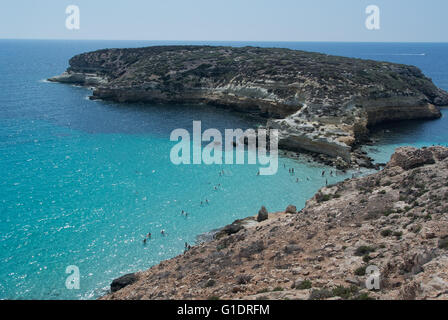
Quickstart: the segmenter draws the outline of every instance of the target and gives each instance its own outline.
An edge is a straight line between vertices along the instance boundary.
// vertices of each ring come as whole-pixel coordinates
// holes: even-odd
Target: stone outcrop
[[[250,223],[212,240],[193,247],[185,253],[140,273],[137,281],[116,292],[107,295],[101,299],[322,299],[448,299],[448,147],[430,147],[425,149],[405,148],[397,149],[390,162],[383,170],[368,176],[352,179],[322,188],[298,213],[270,213],[267,220],[256,222],[254,217],[250,217]],[[379,290],[371,291],[366,288],[366,268],[373,265],[379,269]]]
[[[111,289],[111,292],[115,292],[129,285],[130,285],[138,280],[138,276],[134,273],[131,273],[124,275],[112,281],[110,289]]]
[[[292,205],[288,205],[286,209],[285,208],[285,213],[296,213],[297,211],[297,210],[296,206]]]
[[[126,102],[170,103],[207,103],[268,118],[267,126],[280,129],[279,143],[282,148],[294,150],[305,150],[340,158],[348,164],[357,157],[351,150],[368,137],[369,128],[382,122],[415,119],[433,119],[441,116],[438,106],[448,105],[448,94],[434,85],[418,68],[412,66],[341,57],[309,52],[277,48],[198,46],[155,46],[135,49],[107,49],[81,54],[72,58],[66,73],[48,80],[69,83],[74,83],[94,87],[92,98]]]
[[[260,222],[268,219],[268,212],[266,208],[267,207],[262,206],[258,213],[257,217],[257,221]]]
[[[390,161],[387,166],[391,167],[398,166],[406,170],[422,166],[426,164],[431,164],[435,163],[435,157],[437,160],[441,160],[445,159],[448,155],[446,152],[437,152],[434,154],[433,150],[438,150],[440,149],[428,148],[419,149],[412,147],[404,147],[397,150],[392,156]]]

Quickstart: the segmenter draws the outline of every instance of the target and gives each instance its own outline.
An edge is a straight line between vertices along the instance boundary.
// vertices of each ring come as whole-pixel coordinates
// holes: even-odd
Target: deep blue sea
[[[270,211],[283,210],[289,203],[301,207],[325,182],[320,171],[330,169],[304,160],[280,159],[278,174],[271,176],[257,176],[258,165],[173,165],[169,159],[170,149],[175,143],[169,141],[170,132],[177,128],[191,129],[193,120],[201,120],[204,128],[255,128],[258,123],[241,115],[207,106],[121,104],[87,100],[91,92],[85,88],[46,82],[46,78],[62,73],[68,65],[69,58],[76,54],[101,48],[132,47],[160,44],[183,44],[187,42],[0,40],[0,299],[93,299],[105,293],[112,279],[126,273],[144,269],[183,252],[185,242],[195,244],[196,236],[246,216],[255,214],[262,204]],[[350,43],[324,43],[188,42],[192,44],[273,46],[322,52],[332,54],[418,65],[439,86],[448,90],[448,44]],[[417,145],[448,144],[448,110],[443,110],[444,118],[432,121],[416,121],[383,126],[372,134],[379,143],[366,149],[379,161],[386,162],[397,145]],[[66,289],[66,267],[76,265],[80,271],[80,289]],[[332,183],[352,175],[348,173],[326,178]],[[144,246],[142,240],[149,231],[153,238]],[[290,176],[287,168],[295,168],[296,176]],[[182,209],[189,213],[187,217],[181,214]],[[206,198],[210,203],[200,205]],[[164,228],[166,236],[159,234]]]

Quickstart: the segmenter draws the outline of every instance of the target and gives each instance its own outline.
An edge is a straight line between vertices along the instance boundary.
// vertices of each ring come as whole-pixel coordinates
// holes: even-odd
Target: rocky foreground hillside
[[[407,147],[397,149],[384,170],[368,176],[349,180],[323,188],[297,213],[292,205],[283,213],[268,214],[262,209],[257,218],[249,218],[230,225],[217,234],[215,240],[195,246],[185,253],[142,272],[126,276],[114,282],[113,292],[102,299],[313,299],[448,299],[448,148],[434,147],[419,149]],[[380,290],[370,291],[365,288],[365,270],[368,265],[376,265],[380,271]]]
[[[412,119],[430,119],[440,117],[438,106],[448,105],[448,94],[434,85],[418,68],[411,66],[334,56],[323,54],[276,48],[200,46],[155,46],[135,49],[107,49],[77,55],[70,60],[70,66],[63,75],[48,79],[55,82],[75,83],[94,87],[92,99],[103,99],[121,102],[180,103],[207,103],[266,117],[268,127],[280,129],[280,147],[292,150],[305,150],[342,158],[347,163],[366,163],[351,151],[368,136],[368,128],[382,122]]]

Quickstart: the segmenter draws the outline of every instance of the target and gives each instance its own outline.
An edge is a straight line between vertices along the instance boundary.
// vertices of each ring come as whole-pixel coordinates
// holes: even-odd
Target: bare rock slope
[[[107,49],[77,55],[70,60],[70,66],[63,75],[51,78],[50,81],[81,84],[95,87],[92,98],[126,102],[177,103],[207,103],[254,114],[268,118],[267,126],[280,129],[280,147],[293,150],[305,150],[342,158],[347,164],[353,160],[352,148],[368,137],[368,128],[382,122],[413,119],[433,119],[441,116],[438,106],[448,105],[448,94],[437,87],[414,66],[341,57],[309,52],[276,48],[200,46],[155,46],[135,49]]]
[[[259,222],[253,217],[239,221],[223,229],[213,241],[198,245],[183,254],[144,271],[135,274],[137,281],[102,298],[105,299],[354,299],[448,299],[448,148],[434,147],[419,149],[406,147],[397,149],[386,168],[379,172],[365,177],[350,179],[334,185],[322,188],[306,205],[304,209],[295,214],[295,206],[288,206],[284,213],[270,213],[268,219]],[[380,290],[370,291],[365,288],[366,268],[370,265],[378,266],[380,273]]]

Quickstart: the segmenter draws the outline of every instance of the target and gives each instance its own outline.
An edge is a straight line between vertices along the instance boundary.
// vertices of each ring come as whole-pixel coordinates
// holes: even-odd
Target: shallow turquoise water
[[[169,161],[169,152],[174,143],[169,141],[169,133],[176,128],[191,128],[192,120],[202,120],[203,127],[240,128],[256,127],[257,123],[240,115],[205,106],[168,106],[130,105],[88,100],[89,91],[83,88],[46,82],[42,80],[65,70],[69,58],[74,54],[99,48],[140,46],[153,43],[131,42],[8,41],[0,40],[0,170],[2,177],[0,184],[0,299],[79,299],[94,298],[105,292],[111,280],[125,273],[140,270],[181,253],[185,242],[194,243],[197,235],[255,213],[264,204],[271,211],[282,210],[290,203],[300,207],[326,182],[321,176],[321,170],[331,170],[318,164],[281,158],[278,175],[257,177],[258,165],[176,166]],[[437,122],[417,123],[409,128],[397,126],[380,130],[375,134],[381,141],[372,152],[378,159],[390,156],[392,146],[402,143],[418,144],[446,143],[448,135],[445,117]],[[388,52],[416,50],[437,53],[435,57],[446,57],[448,47],[436,45],[415,49],[392,44],[366,49],[367,45],[292,43],[262,44],[257,45],[281,46],[363,57],[373,49]],[[81,280],[79,291],[65,288],[65,267],[76,264],[80,270]],[[433,65],[425,60],[428,70],[424,70],[444,85],[448,84],[448,68],[444,65],[433,72]],[[349,174],[327,177],[329,183],[346,178]],[[149,231],[154,235],[145,247],[141,240]],[[410,56],[391,55],[380,59],[406,59]],[[287,171],[294,166],[296,174],[293,178]],[[183,209],[189,213],[187,217],[180,215]],[[421,56],[413,56],[418,63]],[[207,198],[210,204],[201,204]],[[159,234],[164,228],[166,236]],[[223,168],[224,176],[218,174]]]

